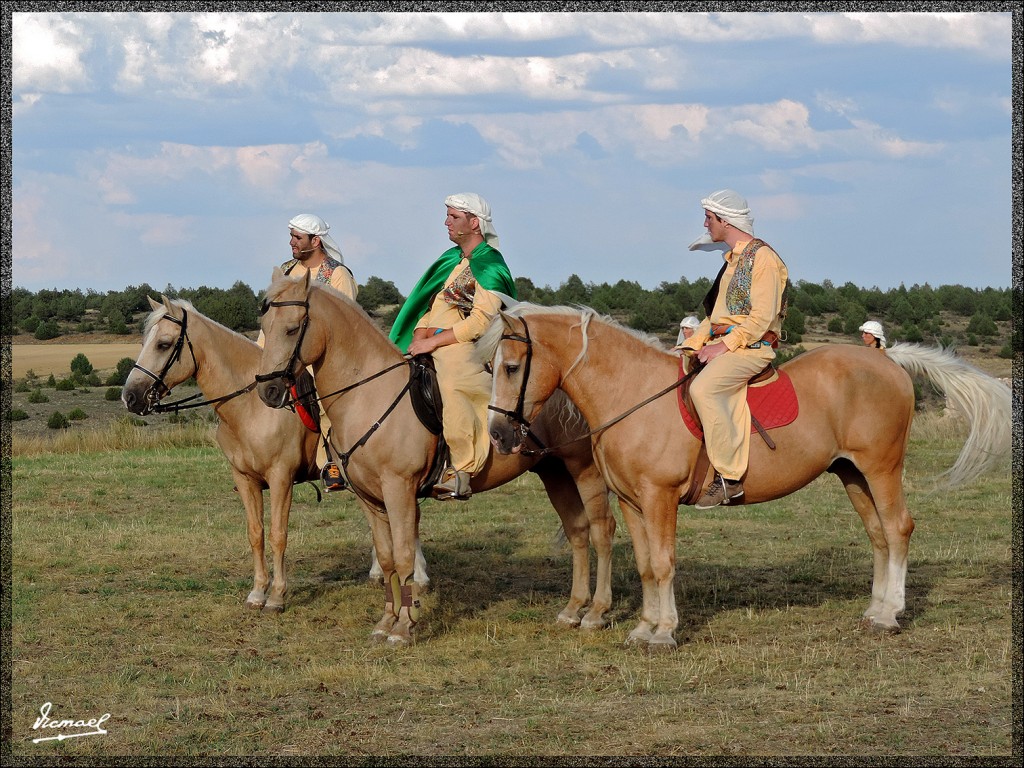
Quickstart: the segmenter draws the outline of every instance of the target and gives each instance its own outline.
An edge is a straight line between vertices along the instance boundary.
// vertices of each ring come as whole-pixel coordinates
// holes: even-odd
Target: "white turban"
[[[700,320],[695,316],[691,315],[684,318],[680,321],[680,328],[687,328],[696,329],[700,324]]]
[[[498,237],[493,225],[490,207],[484,199],[475,193],[459,193],[448,196],[445,200],[445,206],[453,209],[470,213],[478,218],[480,222],[480,231],[486,242],[494,249],[500,250]]]
[[[871,334],[880,342],[881,348],[885,349],[887,343],[883,328],[880,322],[871,320],[869,320],[859,327],[860,332]]]
[[[291,219],[289,223],[289,229],[320,238],[322,246],[331,257],[343,265],[344,259],[339,247],[328,233],[330,226],[321,218],[312,214],[300,214]]]
[[[746,199],[733,190],[725,189],[713,193],[701,200],[701,204],[704,209],[718,215],[723,220],[745,233],[753,237],[754,233],[753,220]],[[703,236],[696,240],[689,246],[689,250],[728,250],[728,246],[723,243],[713,241],[709,233],[705,232]]]

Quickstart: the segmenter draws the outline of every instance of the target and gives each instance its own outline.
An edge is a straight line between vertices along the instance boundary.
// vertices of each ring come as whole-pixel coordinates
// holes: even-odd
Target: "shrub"
[[[55,387],[57,391],[73,391],[76,387],[75,381],[70,378],[66,378],[68,379],[63,379],[57,382]]]
[[[46,381],[46,386],[51,388],[56,387],[56,381],[55,376],[51,373],[48,377]]]
[[[126,382],[128,376],[134,366],[134,360],[127,358],[122,358],[117,364],[116,370],[109,376],[105,383],[109,386],[122,385]]]
[[[78,353],[72,360],[70,364],[70,369],[72,373],[84,378],[93,372],[94,368],[84,353]]]
[[[54,411],[49,418],[47,422],[48,429],[67,429],[70,425],[68,418],[58,411]]]
[[[28,402],[35,404],[49,402],[49,397],[42,393],[41,389],[36,388],[28,397]]]
[[[845,325],[843,318],[838,316],[831,319],[828,323],[827,327],[830,333],[843,333]]]
[[[87,419],[88,415],[80,408],[76,408],[68,414],[68,419],[74,421]]]
[[[1009,359],[1013,359],[1014,355],[1012,345],[1008,343],[1001,348],[998,354],[999,358]]]
[[[55,321],[47,320],[40,323],[34,333],[34,337],[38,340],[46,340],[56,338],[61,335],[59,327]]]
[[[8,414],[8,421],[12,422],[17,421],[25,420],[29,418],[29,416],[25,411],[18,409],[11,409]]]
[[[15,392],[30,392],[31,390],[27,380],[19,380],[14,389]]]
[[[105,393],[104,397],[106,401],[116,401],[121,399],[121,395],[122,391],[121,388],[112,386],[107,389]]]
[[[101,385],[101,381],[97,373],[93,372],[86,377],[85,383],[92,387],[97,387]]]

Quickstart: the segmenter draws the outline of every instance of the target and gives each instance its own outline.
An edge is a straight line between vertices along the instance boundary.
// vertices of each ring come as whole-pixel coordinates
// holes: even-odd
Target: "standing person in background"
[[[883,328],[879,321],[869,320],[860,326],[859,330],[862,334],[863,345],[885,350],[887,343]]]
[[[430,354],[434,360],[442,403],[443,434],[450,451],[450,464],[434,489],[435,499],[468,499],[471,495],[470,480],[485,464],[490,447],[486,426],[491,387],[491,376],[474,357],[474,342],[483,332],[501,307],[502,299],[495,291],[516,298],[515,283],[501,253],[489,206],[483,198],[473,193],[450,195],[445,201],[448,236],[455,245],[440,256],[420,278],[395,320],[389,337],[403,350],[413,355]]]
[[[695,505],[696,509],[710,509],[743,497],[742,477],[746,474],[749,455],[751,416],[746,397],[747,381],[773,360],[785,312],[788,271],[778,254],[763,241],[754,237],[753,218],[746,200],[735,191],[726,189],[715,192],[703,199],[705,235],[690,245],[690,250],[719,250],[718,242],[726,245],[725,261],[703,305],[707,316],[691,337],[683,342],[682,349],[705,365],[691,383],[690,394],[703,426],[707,453],[716,473],[713,480]]]

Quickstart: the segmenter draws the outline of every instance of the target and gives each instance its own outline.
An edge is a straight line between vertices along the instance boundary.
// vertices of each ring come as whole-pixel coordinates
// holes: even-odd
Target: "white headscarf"
[[[712,193],[701,200],[701,204],[704,209],[718,215],[723,220],[752,237],[754,236],[753,218],[750,214],[750,209],[745,198],[729,188]],[[709,251],[730,249],[725,243],[715,242],[711,239],[710,233],[706,231],[704,235],[696,240],[689,246],[689,250],[702,250]]]
[[[290,230],[295,230],[313,236],[319,237],[324,250],[334,259],[344,265],[344,259],[339,247],[328,233],[330,226],[321,218],[312,214],[300,214],[291,219],[288,226]]]
[[[869,320],[859,327],[860,332],[868,333],[875,337],[880,343],[881,348],[886,348],[887,343],[883,328],[880,322],[872,320]]]
[[[489,245],[496,250],[500,250],[498,237],[492,222],[490,207],[484,199],[475,193],[459,193],[448,196],[445,200],[445,206],[453,209],[470,213],[479,218],[481,234]]]
[[[680,321],[678,334],[676,344],[677,347],[683,344],[686,339],[684,333],[684,329],[696,329],[700,324],[700,320],[695,316],[691,315],[684,318]]]

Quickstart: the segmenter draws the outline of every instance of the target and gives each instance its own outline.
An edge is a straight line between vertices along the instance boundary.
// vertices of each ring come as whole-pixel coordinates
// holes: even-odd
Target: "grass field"
[[[678,652],[653,657],[621,647],[639,610],[640,590],[625,525],[616,534],[613,627],[593,634],[556,628],[553,619],[568,595],[570,555],[554,546],[557,521],[536,478],[528,476],[462,504],[423,502],[422,539],[433,582],[415,646],[399,651],[368,644],[369,633],[382,608],[382,588],[366,583],[370,537],[351,494],[331,494],[321,504],[308,486],[298,487],[289,538],[290,592],[286,613],[266,617],[243,608],[252,573],[242,511],[223,456],[207,441],[169,439],[112,450],[75,446],[12,457],[12,717],[8,742],[13,761],[163,756],[343,756],[350,762],[403,761],[419,755],[464,758],[765,756],[985,758],[985,764],[1005,764],[1020,736],[1013,733],[1012,688],[1022,660],[1011,631],[1014,593],[1009,470],[952,492],[933,492],[924,479],[951,465],[964,437],[949,420],[923,417],[915,425],[906,479],[915,520],[902,635],[880,636],[861,631],[858,620],[870,597],[871,555],[866,536],[839,483],[828,475],[787,499],[751,507],[701,512],[681,507],[676,590],[681,616]],[[45,730],[32,728],[47,701],[53,718],[84,720],[108,714],[104,735],[33,743]]]

